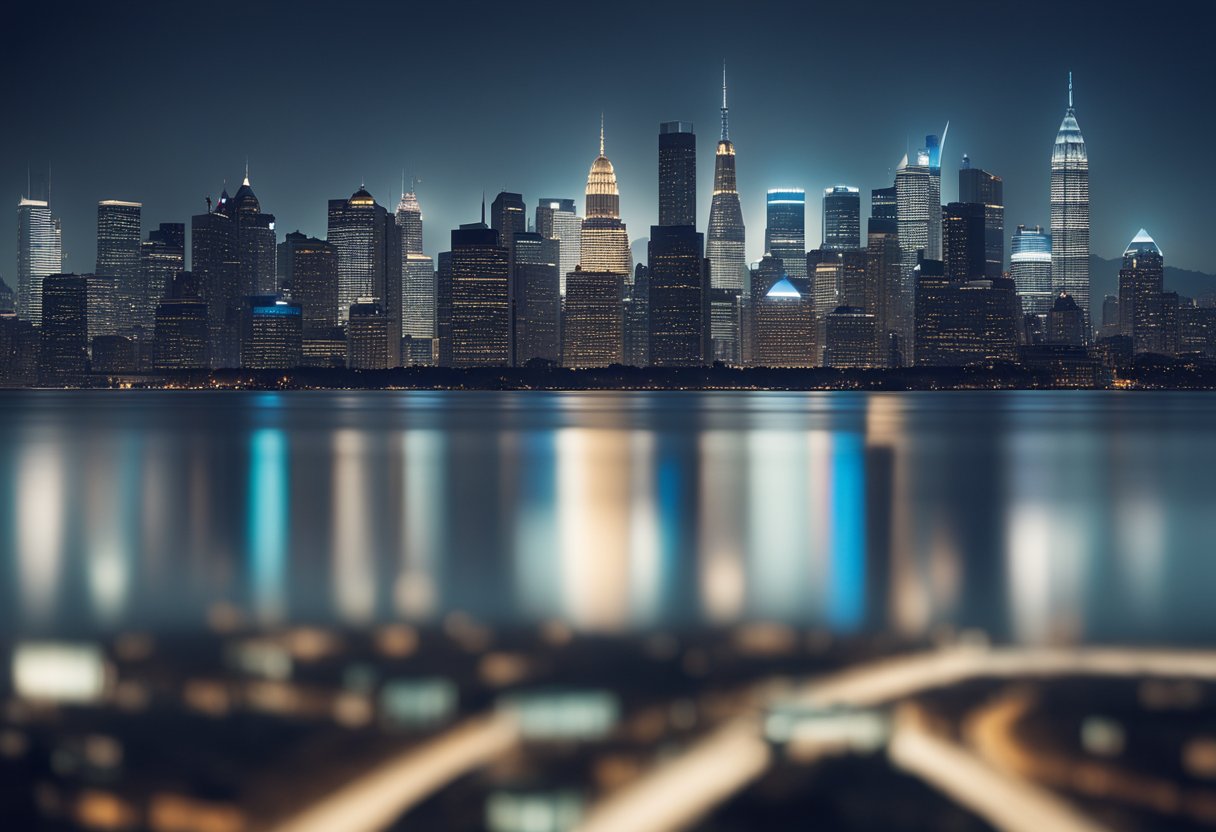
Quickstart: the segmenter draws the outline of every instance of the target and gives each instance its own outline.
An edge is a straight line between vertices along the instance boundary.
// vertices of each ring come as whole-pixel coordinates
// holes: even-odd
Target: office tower
[[[742,323],[742,299],[740,290],[728,288],[714,288],[710,285],[710,306],[711,352],[709,358],[710,363],[719,362],[729,366],[741,366],[742,358],[741,345]]]
[[[876,318],[879,358],[883,366],[895,367],[904,364],[903,354],[906,350],[911,331],[912,297],[906,292],[902,279],[901,254],[898,243],[897,222],[894,216],[871,216],[867,226],[866,281],[874,293],[875,303],[873,310]]]
[[[825,315],[825,339],[823,365],[836,368],[870,368],[882,366],[879,360],[877,322],[875,315],[857,307],[840,306]]]
[[[21,198],[18,208],[17,314],[19,318],[31,321],[36,327],[42,323],[42,281],[47,276],[60,273],[62,269],[62,232],[59,218],[53,215],[47,201]]]
[[[928,243],[926,247],[926,257],[939,260],[942,258],[941,211],[941,154],[943,149],[945,136],[948,131],[949,123],[947,123],[941,141],[935,134],[926,135],[926,148],[929,183]]]
[[[155,312],[153,366],[159,370],[200,370],[209,367],[208,349],[209,329],[208,305],[200,296],[199,286],[194,273],[180,271],[172,280]]]
[[[1067,292],[1089,317],[1089,275],[1090,233],[1089,202],[1089,172],[1086,145],[1075,116],[1070,72],[1067,110],[1055,140],[1051,160],[1050,228],[1052,239],[1052,289],[1054,294]]]
[[[1052,289],[1052,238],[1039,225],[1029,229],[1024,225],[1019,225],[1011,239],[1010,273],[1022,302],[1023,311],[1027,314],[1044,315],[1050,310],[1056,296]]]
[[[402,360],[404,297],[404,258],[402,252],[403,236],[396,224],[395,215],[386,212],[382,218],[383,230],[382,234],[384,273],[382,280],[384,289],[382,301],[389,324],[388,335],[388,358],[390,367],[402,366]]]
[[[581,254],[581,240],[582,218],[578,216],[574,200],[562,198],[540,199],[536,210],[535,231],[546,238],[559,240],[559,285],[563,295],[565,290],[565,276],[579,265]]]
[[[617,272],[593,272],[577,269],[567,276],[567,286],[561,332],[562,344],[562,366],[574,368],[604,367],[624,362],[623,337],[623,310],[624,276]]]
[[[402,236],[402,246],[403,256],[408,258],[409,254],[423,254],[423,217],[419,201],[413,187],[403,192],[396,210],[396,222]]]
[[[208,338],[209,358],[213,368],[239,367],[239,343],[241,300],[239,288],[239,263],[233,219],[218,207],[191,219],[191,268],[200,296],[206,299],[208,310],[209,332]],[[226,192],[221,197],[221,205],[228,200]]]
[[[279,258],[284,264],[281,274],[284,281],[284,289],[301,309],[301,326],[304,339],[328,331],[338,326],[338,262],[336,248],[327,241],[309,237],[297,230],[288,234],[279,247]]]
[[[349,199],[329,200],[327,240],[336,250],[338,273],[338,318],[342,325],[348,320],[350,305],[359,299],[368,297],[384,300],[385,292],[384,235],[386,210],[375,202],[370,193],[361,186]]]
[[[250,296],[247,301],[242,343],[242,367],[249,369],[289,369],[302,365],[302,306],[277,295]]]
[[[371,298],[356,298],[355,302],[351,304],[348,311],[347,334],[347,365],[350,369],[363,370],[383,370],[389,367],[388,345],[390,330],[389,319],[380,303]]]
[[[754,303],[754,347],[753,364],[762,367],[809,367],[815,365],[818,347],[813,309],[807,280],[782,276],[763,291]],[[765,264],[762,260],[761,271],[765,271]]]
[[[244,298],[255,295],[274,294],[277,290],[275,216],[262,212],[259,200],[252,190],[247,169],[241,185],[231,199],[221,201],[220,210],[232,218],[238,262],[238,289],[243,309]]]
[[[747,282],[748,272],[745,251],[745,227],[736,178],[736,150],[730,138],[724,69],[723,79],[720,138],[716,148],[713,192],[706,238],[706,255],[710,262],[712,289],[730,289],[742,293],[748,291]],[[716,339],[737,340],[739,336],[719,331],[712,336]]]
[[[512,266],[514,337],[514,360],[517,365],[522,366],[535,359],[557,365],[561,360],[561,301],[559,276],[560,240],[532,232],[516,233]]]
[[[345,368],[348,364],[348,343],[345,331],[340,326],[335,328],[314,333],[304,338],[302,344],[302,365],[308,367]]]
[[[817,342],[821,351],[825,342],[824,337],[824,324],[826,315],[842,303],[841,290],[843,264],[840,252],[818,249],[807,254],[807,266],[811,303],[815,319]],[[816,364],[822,358],[822,354],[816,354]]]
[[[510,253],[513,249],[515,234],[527,232],[526,207],[521,194],[503,191],[499,193],[491,204],[491,228],[499,232],[501,243]]]
[[[648,299],[650,365],[658,367],[695,366],[704,364],[708,353],[710,333],[709,308],[709,270],[703,254],[703,236],[692,226],[652,226],[648,248],[649,288]]]
[[[1163,308],[1163,283],[1164,271],[1163,254],[1151,236],[1142,228],[1133,238],[1123,255],[1123,263],[1119,275],[1119,296],[1120,334],[1131,338],[1133,353],[1166,353],[1166,320],[1167,310]]]
[[[924,260],[915,268],[916,286],[915,311],[915,363],[919,366],[963,366],[968,364],[1016,360],[1021,311],[1012,279],[1003,278],[963,281],[951,280],[946,274],[941,261]]]
[[[1178,353],[1196,353],[1208,358],[1216,356],[1216,308],[1203,306],[1193,299],[1180,305],[1178,312],[1179,336]]]
[[[874,221],[879,220],[892,222],[891,230],[893,234],[898,220],[898,195],[897,188],[893,185],[886,188],[873,189],[871,193],[872,203],[870,220]]]
[[[440,257],[440,301],[446,299],[446,326],[450,349],[450,367],[506,366],[511,363],[509,272],[509,251],[501,244],[498,232],[480,223],[463,225],[451,233],[451,251]]]
[[[794,278],[805,280],[808,276],[806,266],[805,223],[805,193],[802,189],[785,188],[768,190],[766,209],[765,253],[782,260],[787,273]]]
[[[634,269],[632,284],[626,286],[623,315],[624,335],[624,363],[629,366],[644,367],[649,365],[649,298],[650,272],[646,264],[638,263]]]
[[[692,122],[673,121],[660,123],[658,156],[659,160],[659,225],[664,226],[696,225],[696,140]]]
[[[42,281],[42,319],[40,327],[40,377],[43,383],[55,385],[80,384],[88,370],[87,288],[85,276],[73,274],[46,275]]]
[[[838,185],[825,189],[823,198],[822,239],[822,249],[829,250],[859,249],[861,245],[860,240],[860,192],[858,188],[842,185]]]
[[[15,314],[16,310],[16,292],[0,277],[0,315],[7,314]]]
[[[940,214],[940,206],[933,204],[928,151],[922,150],[917,153],[916,164],[910,164],[908,156],[904,156],[897,169],[895,185],[897,204],[897,231],[901,252],[902,278],[906,286],[915,287],[914,269],[922,256],[926,259],[941,260],[929,257],[930,225],[931,209],[935,208]]]
[[[151,334],[154,326],[156,307],[172,285],[174,278],[185,269],[185,225],[181,223],[161,223],[157,228],[149,231],[148,239],[140,245],[140,280],[135,311],[135,325]]]
[[[420,365],[429,366],[435,364],[436,352],[436,273],[432,257],[421,253],[408,253],[406,257],[403,278],[404,286],[402,296],[402,362],[404,366]]]
[[[107,287],[108,291],[98,292],[97,307],[90,308],[90,327],[92,335],[124,333],[131,331],[136,323],[138,308],[142,306],[142,293],[140,289],[141,219],[142,203],[117,200],[102,200],[97,205],[97,242],[95,274],[99,284]]]
[[[1085,342],[1085,319],[1083,313],[1068,293],[1062,293],[1055,300],[1051,309],[1047,315],[1046,337],[1049,344],[1077,346],[1083,346]]]
[[[118,335],[100,335],[90,341],[90,372],[95,375],[111,375],[136,372],[139,365],[137,343],[133,337]]]
[[[0,384],[9,387],[31,386],[37,383],[40,347],[39,332],[29,320],[20,319],[15,311],[8,313],[0,314]]]
[[[973,168],[969,157],[965,154],[959,173],[959,191],[958,202],[984,205],[985,227],[985,245],[986,277],[1001,277],[1004,272],[1004,212],[1003,181],[1001,177],[978,168]]]
[[[1121,331],[1118,295],[1104,295],[1102,311],[1102,325],[1101,334],[1103,338],[1120,335]]]
[[[985,214],[985,206],[977,203],[956,203],[948,204],[943,210],[943,260],[945,275],[950,281],[964,281],[984,279],[987,275]]]
[[[583,270],[595,272],[611,271],[628,275],[632,269],[632,260],[626,226],[620,219],[618,186],[613,165],[604,154],[604,130],[601,124],[599,156],[593,161],[587,180],[585,202],[585,217],[582,222],[580,244],[580,265]]]

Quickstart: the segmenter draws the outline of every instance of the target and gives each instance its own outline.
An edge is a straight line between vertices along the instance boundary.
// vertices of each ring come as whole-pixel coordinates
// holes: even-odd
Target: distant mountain
[[[1167,265],[1164,274],[1164,286],[1167,291],[1177,292],[1180,296],[1197,299],[1212,293],[1216,293],[1216,275],[1172,267]],[[1106,259],[1091,255],[1090,260],[1091,292],[1091,302],[1099,308],[1104,295],[1118,295],[1118,274],[1122,264],[1121,259]]]

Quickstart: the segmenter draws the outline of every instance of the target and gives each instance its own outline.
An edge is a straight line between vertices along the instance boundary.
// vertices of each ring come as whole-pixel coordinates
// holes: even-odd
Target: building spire
[[[402,174],[402,183],[401,190],[402,198],[404,198],[406,192],[405,189],[405,170],[403,167]]]
[[[722,88],[721,127],[721,142],[729,141],[728,126],[727,85],[726,80],[726,66],[724,61],[723,66]]]
[[[1068,106],[1069,110],[1073,110],[1073,88],[1072,73],[1070,69],[1068,76]]]
[[[249,171],[249,161],[247,156],[245,163],[245,173],[243,183],[244,186],[250,186]]]
[[[604,113],[601,111],[601,120],[600,141],[599,154],[601,157],[605,156],[604,125]]]
[[[483,188],[483,192],[481,202],[481,223],[484,227],[485,223],[485,192]]]

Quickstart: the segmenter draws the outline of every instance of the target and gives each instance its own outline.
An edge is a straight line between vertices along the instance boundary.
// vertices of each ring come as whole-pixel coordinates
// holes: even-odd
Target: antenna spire
[[[721,142],[729,141],[728,124],[727,87],[726,76],[726,65],[724,61],[723,65],[722,88],[721,127]]]
[[[246,157],[245,164],[245,173],[244,178],[243,185],[248,186],[250,185],[249,174],[249,162],[248,157]]]
[[[405,170],[403,167],[402,174],[402,186],[401,190],[402,196],[403,198],[406,192],[405,189]]]
[[[1068,76],[1068,105],[1070,110],[1073,109],[1073,88],[1072,73],[1070,69]]]
[[[601,157],[605,155],[604,128],[604,113],[601,111],[601,119],[600,142],[599,154]]]
[[[481,223],[484,227],[485,223],[485,192],[483,188],[481,203]]]

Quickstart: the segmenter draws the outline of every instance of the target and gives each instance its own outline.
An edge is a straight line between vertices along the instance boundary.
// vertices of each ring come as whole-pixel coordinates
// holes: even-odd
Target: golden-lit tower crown
[[[592,164],[589,172],[585,194],[586,198],[585,215],[588,218],[600,217],[619,218],[619,192],[614,167],[604,152],[604,127],[603,116],[601,116],[600,147],[599,154]]]

